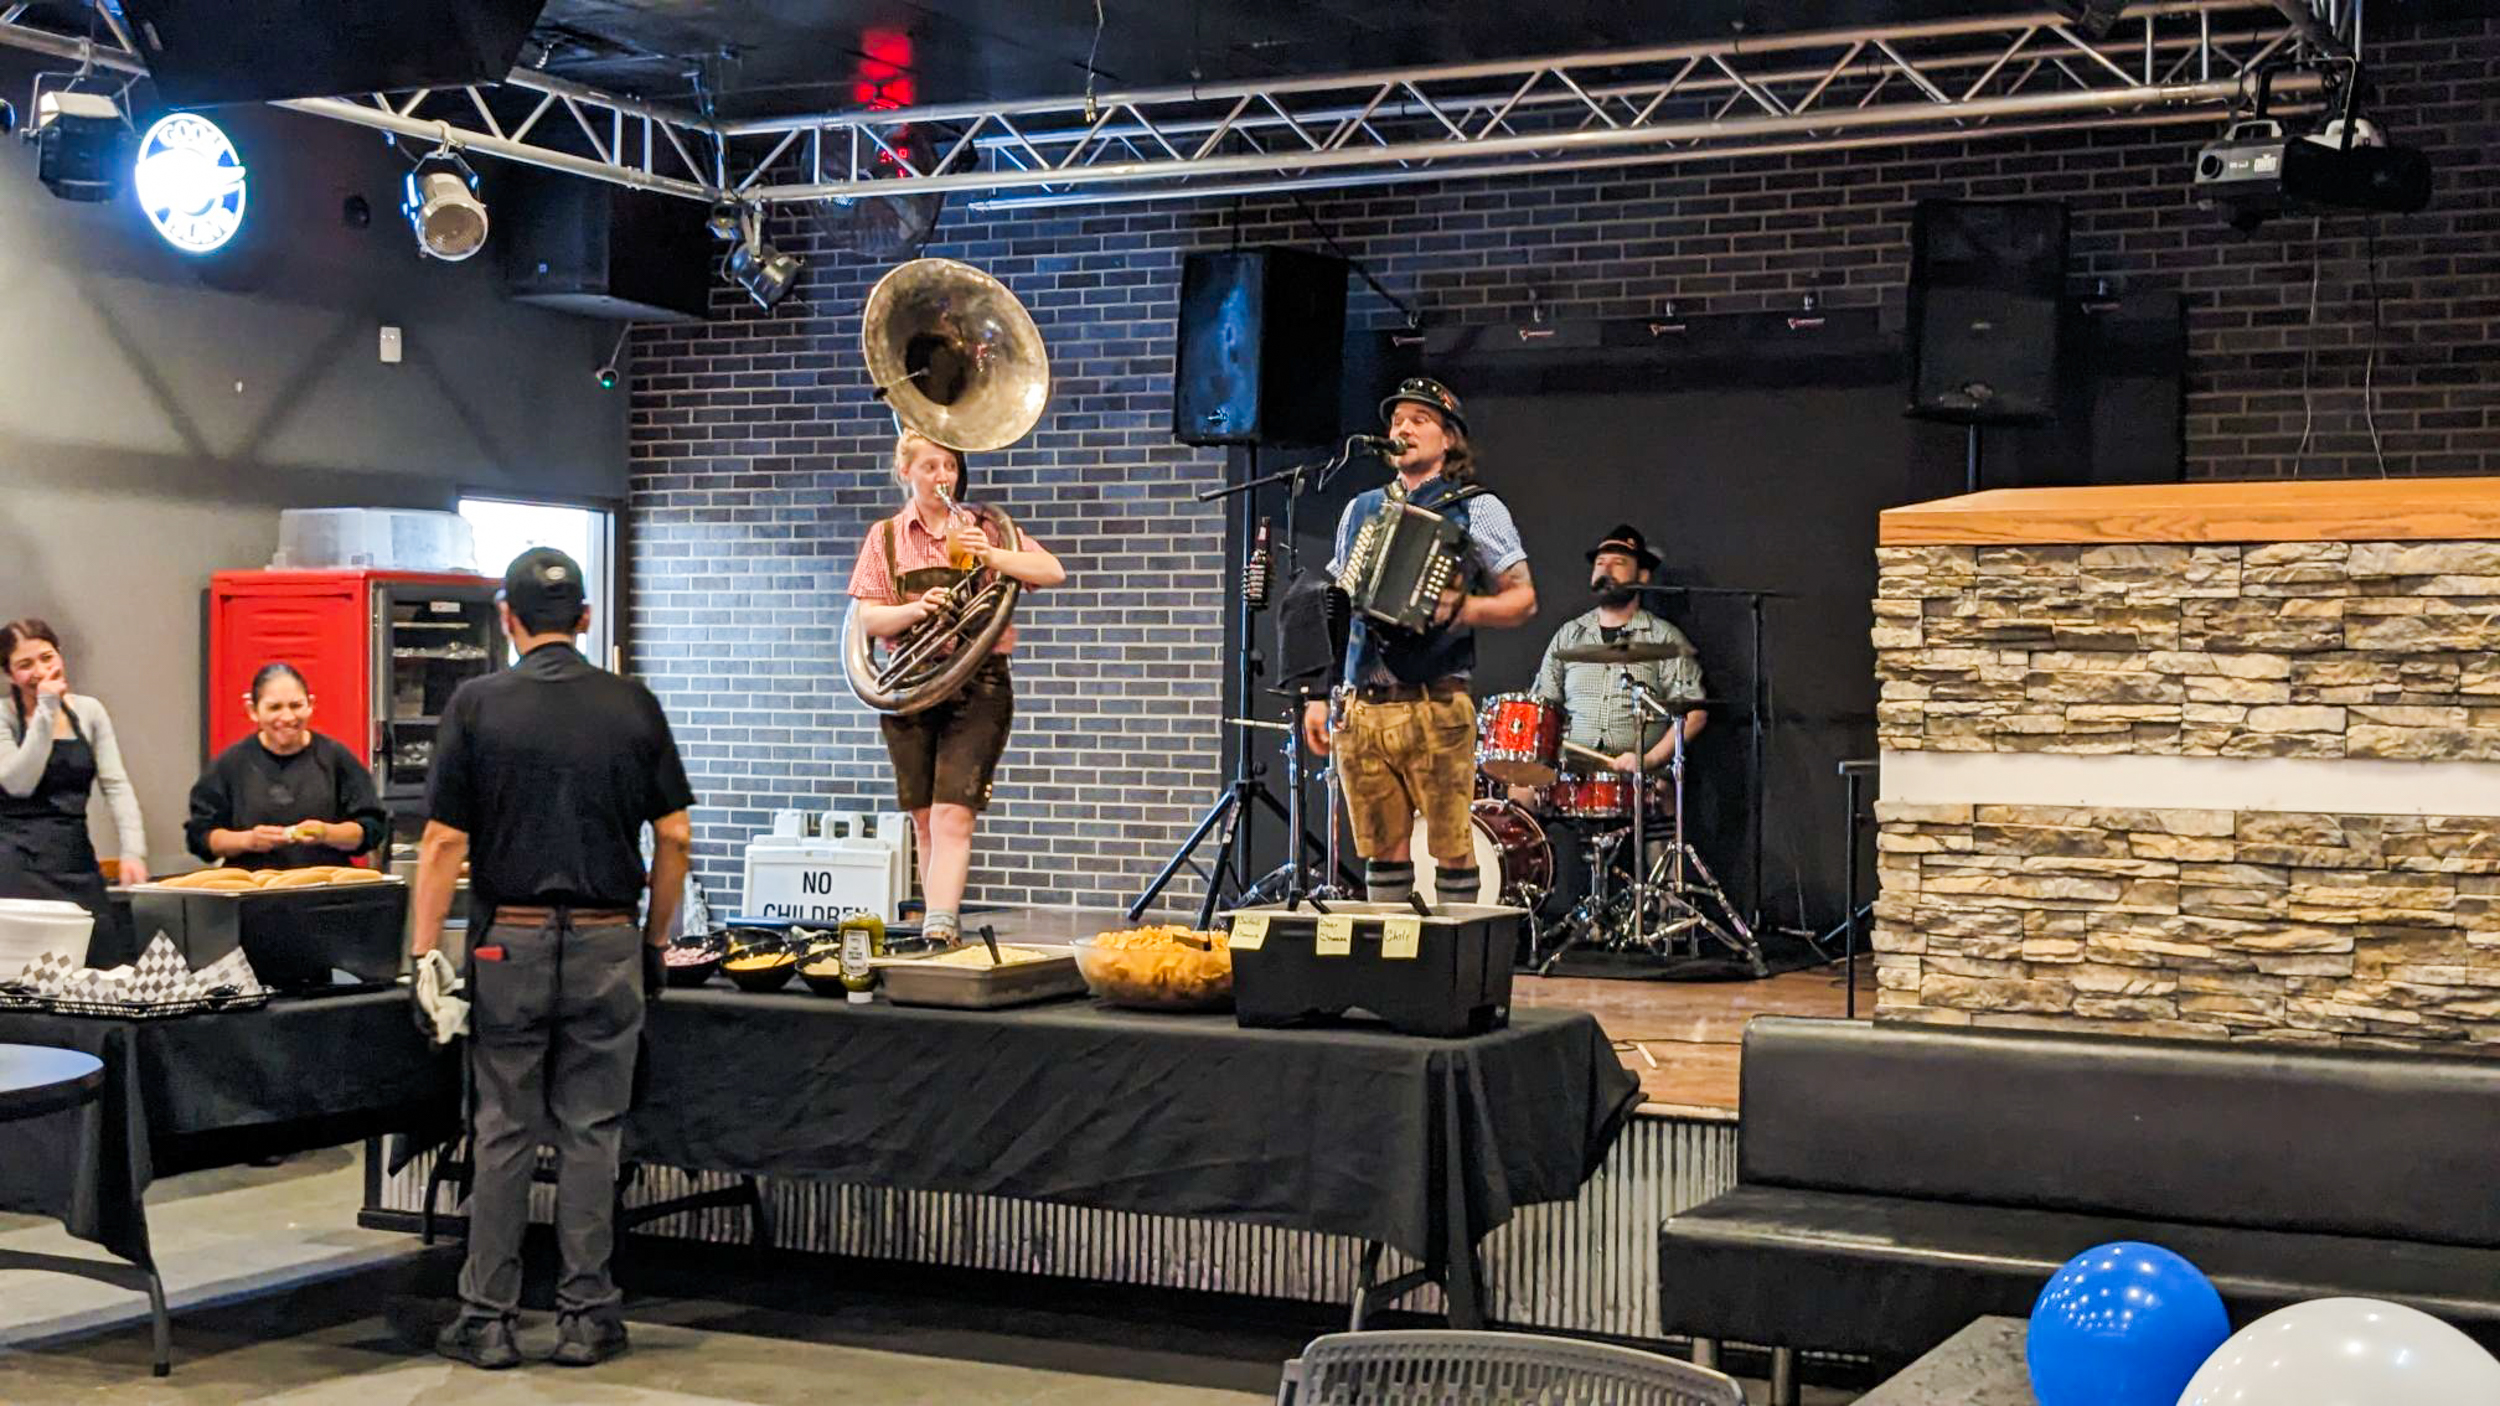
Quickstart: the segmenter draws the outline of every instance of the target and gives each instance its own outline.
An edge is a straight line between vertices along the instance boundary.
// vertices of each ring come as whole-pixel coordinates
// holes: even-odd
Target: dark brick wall
[[[1235,241],[1320,245],[1311,218],[1437,323],[1640,315],[1671,299],[1686,312],[1794,307],[1807,294],[1830,306],[1902,307],[1911,203],[1923,197],[2057,197],[2073,206],[2075,287],[2177,288],[2190,309],[2186,471],[2193,477],[2343,476],[2376,472],[2363,388],[2368,385],[2389,473],[2500,473],[2500,22],[2387,35],[2372,44],[2380,120],[2396,140],[2428,148],[2439,171],[2433,210],[2415,218],[2282,221],[2244,238],[2193,202],[2187,174],[2208,125],[2012,139],[1353,193],[1309,203],[1167,204],[988,216],[951,209],[931,250],[991,269],[1019,292],[1050,339],[1058,382],[1044,426],[1014,450],[975,458],[974,496],[1003,505],[1063,556],[1071,583],[1028,604],[1017,666],[1020,721],[975,868],[977,899],[1106,905],[1126,900],[1177,842],[1220,780],[1222,517],[1190,496],[1223,476],[1223,454],[1175,446],[1168,437],[1171,330],[1182,254]],[[721,293],[716,322],[637,333],[632,389],[634,658],[677,720],[701,794],[698,863],[716,894],[734,891],[738,849],[776,807],[888,795],[876,728],[842,683],[837,656],[846,577],[866,525],[897,502],[886,471],[891,424],[858,369],[858,311],[878,269],[830,252],[811,262],[801,295],[769,318]],[[1398,314],[1358,283],[1356,316],[1378,327]]]

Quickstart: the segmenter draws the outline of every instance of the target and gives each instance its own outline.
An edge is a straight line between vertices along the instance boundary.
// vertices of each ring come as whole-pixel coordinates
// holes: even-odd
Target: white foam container
[[[76,904],[63,901],[0,899],[0,980],[13,980],[26,966],[47,953],[62,953],[84,966],[93,929],[93,916]]]

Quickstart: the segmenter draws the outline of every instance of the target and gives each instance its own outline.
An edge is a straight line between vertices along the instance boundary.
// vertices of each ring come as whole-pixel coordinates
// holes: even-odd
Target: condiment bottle
[[[885,928],[881,918],[873,914],[856,914],[840,920],[837,930],[840,942],[839,963],[841,980],[849,1003],[866,1003],[872,1000],[877,977],[873,962],[884,955],[886,948]]]

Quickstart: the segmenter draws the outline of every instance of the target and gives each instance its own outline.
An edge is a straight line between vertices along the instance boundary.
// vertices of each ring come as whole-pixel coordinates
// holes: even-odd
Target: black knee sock
[[[1472,863],[1463,868],[1442,864],[1436,866],[1435,891],[1440,904],[1471,903],[1477,899],[1481,870]]]
[[[1414,887],[1415,867],[1411,861],[1366,861],[1366,898],[1374,903],[1402,903],[1412,894]]]

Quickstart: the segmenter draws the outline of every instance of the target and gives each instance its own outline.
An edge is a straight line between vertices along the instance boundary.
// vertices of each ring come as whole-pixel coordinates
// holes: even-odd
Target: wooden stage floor
[[[1639,1079],[1648,1104],[1666,1109],[1735,1113],[1738,1106],[1741,1042],[1744,1024],[1757,1015],[1844,1016],[1847,1002],[1839,967],[1789,972],[1754,981],[1682,982],[1515,977],[1512,992],[1515,1006],[1573,1008],[1593,1013],[1613,1040],[1619,1056]],[[1859,961],[1859,1018],[1870,1019],[1874,1004],[1872,963]]]
[[[1619,1056],[1640,1081],[1648,1104],[1656,1109],[1727,1115],[1737,1111],[1742,1030],[1747,1021],[1760,1014],[1842,1017],[1846,1003],[1839,967],[1794,971],[1758,981],[1668,982],[1518,976],[1512,991],[1515,1005],[1580,1009],[1594,1014],[1614,1042]],[[1119,913],[1061,909],[1020,909],[972,914],[973,923],[989,922],[1000,937],[1049,944],[1130,925]],[[1860,1019],[1870,1018],[1874,1003],[1873,964],[1862,959],[1858,968]]]

